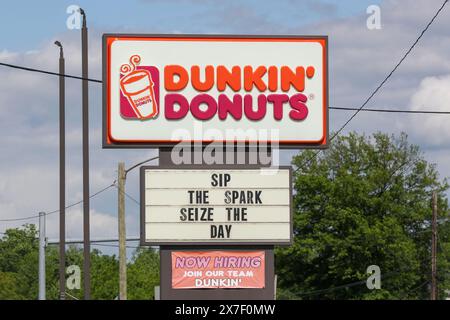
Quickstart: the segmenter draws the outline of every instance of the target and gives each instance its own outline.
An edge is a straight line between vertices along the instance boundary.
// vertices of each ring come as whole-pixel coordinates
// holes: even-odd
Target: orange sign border
[[[328,148],[328,49],[328,36],[282,36],[230,35],[136,35],[104,34],[103,37],[103,142],[103,148],[132,147],[160,147],[182,143],[200,143],[205,144],[214,143],[255,144],[263,142],[272,143],[274,141],[242,140],[223,140],[219,141],[215,140],[182,140],[178,141],[168,140],[122,140],[114,139],[111,134],[110,87],[110,76],[111,46],[114,41],[121,40],[146,41],[196,41],[200,42],[209,41],[238,42],[315,42],[321,44],[323,53],[323,134],[320,140],[282,140],[278,141],[280,148],[297,149],[303,147],[324,148]]]

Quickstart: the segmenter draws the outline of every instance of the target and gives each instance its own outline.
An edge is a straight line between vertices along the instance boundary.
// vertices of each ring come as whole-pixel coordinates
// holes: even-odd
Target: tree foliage
[[[0,299],[28,299],[33,300],[38,298],[38,244],[36,227],[32,225],[26,225],[22,228],[8,229],[0,242]],[[159,284],[159,256],[151,249],[139,249],[133,254],[133,258],[128,264],[128,296],[133,299],[152,299],[154,294],[154,286]],[[118,261],[116,255],[107,255],[98,250],[93,249],[91,253],[91,293],[92,299],[101,299],[108,300],[115,299],[119,294]],[[59,299],[59,251],[57,246],[46,246],[46,293],[47,299]],[[83,287],[83,249],[71,245],[66,251],[66,266],[73,265],[79,266],[81,270],[81,289],[65,290],[70,294],[65,297],[69,299],[77,298],[82,299],[84,294]]]
[[[439,217],[447,217],[448,207],[445,193],[448,188],[446,180],[440,181],[435,166],[426,162],[418,147],[409,144],[405,134],[395,137],[380,133],[367,137],[352,133],[347,136],[334,139],[329,149],[314,157],[313,151],[305,151],[294,157],[293,164],[298,168],[294,176],[294,230],[295,238],[293,246],[276,250],[276,270],[279,277],[280,297],[304,299],[423,299],[429,298],[430,264],[430,244],[431,194],[434,189],[438,194]],[[450,261],[444,250],[449,248],[449,223],[439,225],[441,251],[438,256],[440,298],[445,296],[444,289],[450,289]],[[381,290],[369,290],[366,285],[366,270],[369,265],[378,265],[381,270]]]
[[[431,270],[430,246],[431,194],[433,190],[438,193],[439,222],[438,235],[438,285],[440,298],[446,297],[445,290],[450,288],[450,227],[446,194],[448,187],[446,180],[440,180],[435,166],[427,162],[417,146],[409,144],[404,134],[397,137],[379,133],[369,137],[352,133],[347,136],[334,139],[329,149],[315,156],[313,151],[305,151],[294,157],[293,163],[298,170],[294,173],[294,242],[292,246],[276,249],[276,272],[278,276],[278,299],[428,299]],[[38,247],[37,232],[34,225],[26,225],[22,228],[8,229],[0,242],[0,299],[36,299],[38,294]],[[159,254],[153,250],[141,248],[134,252],[127,269],[128,299],[153,299],[155,285],[159,285]],[[94,249],[91,253],[91,283],[93,299],[115,299],[118,295],[118,261],[116,256],[107,255]],[[46,252],[46,290],[48,299],[59,299],[59,255],[57,246],[48,246]],[[381,290],[370,290],[366,287],[367,269],[372,264],[381,268]],[[79,265],[82,273],[83,253],[81,247],[71,246],[66,251],[67,265]],[[82,280],[80,290],[67,290],[70,295],[81,299],[83,295]]]
[[[127,269],[127,281],[129,286],[134,289],[128,292],[128,299],[154,299],[154,287],[159,285],[159,253],[158,253],[151,249],[138,249],[135,253]]]

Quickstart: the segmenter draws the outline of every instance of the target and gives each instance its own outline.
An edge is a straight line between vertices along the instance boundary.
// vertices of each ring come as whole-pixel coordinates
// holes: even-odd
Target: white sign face
[[[202,36],[184,36],[104,35],[103,52],[104,118],[103,141],[104,147],[172,146],[180,142],[223,143],[269,143],[288,148],[303,146],[327,147],[328,129],[327,36],[312,37]]]
[[[143,167],[141,173],[141,242],[148,244],[173,244],[177,243],[226,244],[256,243],[261,244],[289,244],[292,239],[291,210],[291,175],[290,168],[270,169],[155,169],[155,167]]]

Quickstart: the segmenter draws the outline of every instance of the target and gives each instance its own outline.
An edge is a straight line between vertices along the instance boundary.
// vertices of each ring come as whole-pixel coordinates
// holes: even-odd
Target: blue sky
[[[203,0],[132,0],[128,1],[110,0],[85,1],[63,0],[24,1],[18,0],[9,2],[0,22],[1,29],[11,31],[2,33],[1,49],[5,49],[9,51],[24,51],[33,50],[43,42],[66,31],[67,8],[71,5],[78,5],[85,9],[88,15],[89,27],[102,29],[107,32],[130,31],[170,33],[174,32],[187,33],[246,33],[250,32],[262,33],[263,27],[258,25],[258,19],[286,27],[298,27],[326,19],[344,18],[363,14],[370,4],[378,4],[378,0],[309,1],[289,0],[276,1],[238,0],[207,1]],[[226,21],[226,17],[221,15],[220,9],[229,7],[242,8],[243,11],[248,10],[249,28],[243,31],[233,19]],[[280,33],[273,29],[272,33]]]
[[[162,1],[139,0],[123,1],[23,1],[15,0],[3,5],[1,27],[0,61],[48,70],[57,71],[58,49],[52,44],[55,39],[61,40],[65,48],[67,73],[80,75],[80,35],[78,30],[68,30],[66,26],[67,7],[74,4],[83,7],[87,13],[89,30],[90,58],[89,75],[99,79],[101,72],[101,34],[106,32],[153,33],[221,33],[248,34],[323,34],[329,36],[330,86],[330,105],[345,107],[358,107],[389,72],[413,42],[441,4],[442,0],[376,0],[332,1],[321,0],[245,1],[172,0]],[[26,217],[39,212],[58,208],[58,157],[57,78],[0,67],[0,149],[8,151],[0,154],[0,219]],[[450,4],[394,75],[367,107],[448,111],[450,79]],[[417,144],[424,150],[426,159],[436,164],[442,177],[450,177],[450,128],[447,117],[438,116],[376,114],[360,112],[343,133],[351,130],[368,134],[379,131],[395,134],[407,132],[412,143]],[[90,87],[90,104],[91,192],[99,190],[114,181],[118,160],[126,161],[126,167],[156,154],[154,150],[105,150],[101,148],[101,85],[92,83]],[[67,98],[67,204],[79,201],[82,195],[81,164],[81,82],[69,78],[66,82]],[[111,189],[91,201],[92,238],[115,237],[117,233],[117,190]],[[81,206],[75,206],[68,211],[67,238],[78,238],[82,237]],[[129,236],[137,236],[139,228],[138,206],[127,198],[127,231]],[[368,6],[377,3],[381,6],[381,30],[368,30],[366,23]],[[350,112],[330,111],[330,130],[336,130],[351,116]],[[139,194],[137,172],[132,172],[127,179],[127,191],[137,199]],[[58,235],[57,214],[49,217],[48,237],[55,239]],[[294,151],[281,153],[282,164],[288,164]],[[22,223],[0,223],[0,232]]]

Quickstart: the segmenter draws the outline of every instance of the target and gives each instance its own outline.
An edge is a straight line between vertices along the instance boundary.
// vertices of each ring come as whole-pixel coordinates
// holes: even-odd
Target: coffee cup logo
[[[154,118],[158,115],[159,109],[155,94],[154,88],[155,82],[153,81],[151,73],[145,68],[137,68],[141,61],[141,57],[138,55],[134,55],[129,58],[130,64],[123,64],[120,69],[122,76],[120,80],[120,90],[125,97],[134,113],[131,117],[136,119],[145,120]]]

